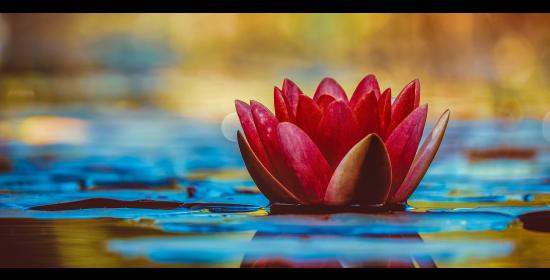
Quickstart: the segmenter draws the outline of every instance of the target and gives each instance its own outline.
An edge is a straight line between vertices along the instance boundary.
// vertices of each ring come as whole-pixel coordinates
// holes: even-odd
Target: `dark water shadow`
[[[121,200],[106,198],[93,198],[68,202],[36,206],[29,208],[30,210],[47,211],[54,211],[77,210],[87,209],[116,208],[150,209],[157,210],[171,210],[183,208],[194,210],[207,210],[211,212],[231,213],[238,212],[250,212],[255,211],[259,208],[253,205],[241,204],[219,203],[203,203],[199,202],[191,203],[185,203],[170,201],[148,200]]]
[[[544,211],[540,211],[523,214],[518,217],[523,224],[524,229],[533,231],[542,232],[550,232],[550,210],[546,210]]]

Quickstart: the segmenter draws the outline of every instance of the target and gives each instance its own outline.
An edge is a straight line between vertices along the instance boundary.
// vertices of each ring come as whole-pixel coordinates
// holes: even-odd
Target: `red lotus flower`
[[[331,78],[323,78],[312,98],[304,95],[298,86],[288,79],[284,80],[282,89],[274,88],[275,115],[259,102],[253,101],[248,104],[236,99],[236,108],[246,139],[238,131],[238,141],[241,153],[250,175],[264,195],[272,202],[299,204],[368,205],[402,204],[410,197],[423,177],[436,154],[445,132],[449,117],[448,109],[443,113],[417,153],[427,117],[428,104],[420,105],[420,86],[418,80],[409,82],[391,105],[391,92],[389,88],[381,92],[375,75],[367,75],[359,84],[349,100],[341,86]]]

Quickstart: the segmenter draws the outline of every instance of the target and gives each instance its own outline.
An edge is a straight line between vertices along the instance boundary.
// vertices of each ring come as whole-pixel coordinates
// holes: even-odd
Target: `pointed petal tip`
[[[245,102],[241,100],[237,99],[234,100],[236,106],[247,106],[249,105]]]
[[[344,90],[340,84],[334,79],[330,77],[326,77],[321,80],[315,92],[313,99],[317,102],[321,96],[325,95],[329,95],[336,99],[337,100],[343,100],[348,101],[348,98]]]

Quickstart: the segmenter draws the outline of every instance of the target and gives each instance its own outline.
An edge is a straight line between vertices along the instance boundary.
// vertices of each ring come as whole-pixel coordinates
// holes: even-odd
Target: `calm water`
[[[0,147],[0,154],[12,161],[11,168],[4,163],[0,177],[0,267],[49,267],[158,267],[210,267],[320,266],[327,267],[400,266],[431,267],[550,267],[550,139],[544,139],[541,121],[524,120],[508,124],[496,121],[460,122],[452,119],[440,152],[410,203],[410,208],[404,212],[377,214],[344,213],[329,215],[269,215],[268,201],[259,193],[245,170],[236,144],[223,137],[219,124],[196,121],[153,110],[127,112],[74,110],[49,118],[37,113],[5,119],[4,126],[10,128],[19,140],[5,143]]]

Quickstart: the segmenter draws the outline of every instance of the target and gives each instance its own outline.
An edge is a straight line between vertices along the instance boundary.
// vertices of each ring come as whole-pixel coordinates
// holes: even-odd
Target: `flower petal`
[[[322,116],[322,112],[318,105],[309,97],[305,95],[300,95],[298,109],[295,123],[310,136],[310,138],[314,139],[317,129],[320,120]]]
[[[389,194],[391,185],[391,169],[390,160],[382,139],[377,134],[369,134],[354,146],[346,155],[342,160],[336,169],[328,185],[325,195],[325,203],[335,205],[345,205],[354,202],[364,205],[372,205],[383,204],[386,200]]]
[[[275,178],[276,178],[296,195],[300,197],[305,196],[302,190],[295,182],[295,178],[294,171],[288,168],[287,164],[280,151],[281,147],[277,130],[279,122],[273,114],[265,106],[260,103],[255,101],[251,101],[251,110],[258,133],[259,137],[266,152],[271,168],[267,168]]]
[[[321,95],[318,100],[316,100],[317,103],[321,110],[322,111],[324,112],[328,106],[328,105],[334,101],[335,101],[334,97],[333,97],[329,95]]]
[[[417,108],[402,121],[389,136],[386,141],[386,145],[390,157],[392,168],[392,184],[390,196],[391,198],[403,181],[408,172],[415,155],[422,136],[427,115],[427,103]]]
[[[277,128],[280,145],[280,150],[283,157],[288,168],[293,171],[294,179],[294,188],[301,188],[306,195],[310,203],[316,204],[322,202],[329,181],[332,174],[332,169],[320,151],[315,144],[304,131],[292,123],[284,122],[279,124]]]
[[[348,99],[343,89],[334,79],[330,78],[327,77],[322,80],[318,86],[314,95],[313,99],[316,101],[323,95],[327,95],[332,96],[335,100],[342,101],[348,101]]]
[[[414,96],[415,94],[414,108],[417,109],[415,108],[419,107],[420,101],[420,84],[418,79],[416,79],[411,82],[415,84]]]
[[[354,113],[345,101],[334,101],[327,106],[320,121],[316,135],[317,135],[316,142],[330,164],[334,169],[338,165],[340,161],[353,145],[354,145],[361,139],[360,128]]]
[[[259,137],[253,118],[250,107],[249,105],[239,100],[236,100],[235,103],[237,113],[242,127],[248,141],[254,152],[258,157],[262,163],[266,168],[271,169],[271,165],[264,147]]]
[[[382,94],[378,101],[379,123],[380,136],[385,140],[389,133],[389,127],[391,120],[391,88],[387,88]]]
[[[279,121],[288,121],[291,119],[290,118],[282,91],[277,87],[275,87],[274,90],[274,96],[275,114],[276,116]]]
[[[239,146],[243,160],[248,171],[260,191],[272,202],[301,203],[303,202],[296,196],[286,188],[268,171],[255,154],[239,130],[237,136]]]
[[[361,95],[356,103],[356,105],[351,107],[353,110],[356,117],[361,130],[361,136],[367,135],[371,133],[379,133],[380,129],[379,128],[380,123],[379,118],[378,106],[378,102],[375,95],[373,91],[362,95]]]
[[[390,124],[389,133],[394,129],[416,108],[415,105],[416,94],[419,88],[419,84],[418,80],[414,80],[405,86],[401,92],[397,97],[394,102],[392,106],[391,115],[391,120]]]
[[[299,99],[299,95],[303,95],[302,91],[295,83],[288,79],[284,79],[282,88],[283,96],[285,99],[287,105],[287,109],[289,113],[289,116],[293,121],[295,117],[297,110]]]
[[[447,109],[440,117],[433,129],[424,141],[415,158],[403,182],[391,198],[391,202],[397,203],[406,201],[415,190],[418,185],[427,171],[439,148],[445,133],[449,118],[450,113]]]
[[[373,91],[377,100],[379,99],[380,95],[380,88],[378,82],[374,74],[368,74],[370,75],[365,76],[359,83],[354,92],[350,101],[350,106],[353,108],[356,104],[362,95],[366,94],[372,91]]]
[[[268,157],[273,165],[274,159],[277,155],[277,143],[276,128],[279,122],[275,116],[262,104],[256,101],[252,101],[250,106],[255,126],[258,132],[259,137],[266,152]]]

